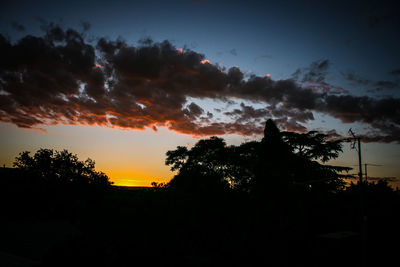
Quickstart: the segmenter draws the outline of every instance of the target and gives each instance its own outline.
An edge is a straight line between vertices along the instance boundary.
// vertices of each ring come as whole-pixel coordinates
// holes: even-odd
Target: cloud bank
[[[340,88],[332,86],[325,82],[326,71],[330,63],[326,60],[313,63],[303,74],[300,70],[296,75],[303,75],[299,82],[294,79],[274,80],[268,76],[262,77],[253,75],[248,77],[237,67],[226,69],[211,63],[202,54],[186,49],[177,49],[168,41],[154,43],[150,40],[140,42],[138,46],[129,45],[125,41],[100,38],[94,43],[87,42],[82,34],[72,29],[64,29],[50,24],[46,28],[46,33],[42,38],[28,35],[13,44],[0,34],[0,121],[11,123],[24,128],[31,128],[47,125],[67,124],[74,125],[95,125],[133,129],[157,128],[164,126],[173,131],[197,136],[231,134],[250,135],[262,133],[265,119],[274,117],[282,128],[289,130],[306,131],[304,124],[314,119],[313,111],[330,115],[345,123],[358,122],[368,124],[372,130],[365,137],[365,141],[390,142],[400,142],[400,99],[391,97],[377,99],[366,96],[353,96]],[[188,99],[208,99],[229,103],[229,101],[242,102],[237,109],[222,111],[228,119],[222,122],[211,113]],[[264,104],[265,108],[254,108],[249,102]]]

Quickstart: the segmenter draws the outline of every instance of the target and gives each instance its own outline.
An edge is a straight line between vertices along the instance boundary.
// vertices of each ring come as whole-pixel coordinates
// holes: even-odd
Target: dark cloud
[[[264,108],[256,109],[254,107],[241,103],[240,105],[240,109],[234,109],[233,111],[225,112],[224,115],[234,118],[237,122],[247,122],[252,120],[255,121],[259,121],[259,119],[263,119],[267,117],[271,117],[271,115],[270,111]]]
[[[204,113],[204,110],[199,106],[195,103],[193,102],[187,106],[188,107],[183,110],[183,113],[191,119],[194,119],[200,116]]]
[[[397,70],[394,70],[388,73],[396,76],[400,76],[400,69],[395,69]]]
[[[342,76],[348,81],[354,84],[355,85],[363,85],[361,86],[369,85],[372,81],[363,77],[360,76],[353,71],[351,70],[350,70],[346,72],[341,72]]]
[[[327,59],[321,60],[323,59],[316,61],[311,63],[309,67],[305,68],[301,68],[297,69],[295,73],[292,75],[294,79],[298,80],[302,82],[321,82],[325,81],[325,78],[328,73],[328,68],[329,68],[331,64],[329,60]]]
[[[279,127],[289,131],[306,132],[307,132],[307,128],[299,123],[294,119],[292,118],[283,117],[275,120],[275,121]]]
[[[377,86],[376,90],[380,91],[381,90],[388,90],[393,89],[400,88],[400,86],[399,82],[395,82],[386,80],[382,80],[377,82],[373,85]]]
[[[304,88],[308,88],[318,93],[324,93],[339,94],[348,93],[348,91],[341,87],[335,86],[326,82],[325,80],[327,75],[328,75],[328,71],[331,65],[330,61],[326,59],[322,60],[318,60],[311,63],[309,67],[297,69],[292,75],[292,79],[298,81]]]
[[[373,93],[385,90],[389,90],[398,89],[400,88],[400,81],[394,81],[386,80],[374,81],[361,76],[357,74],[353,71],[349,70],[349,71],[341,73],[343,77],[353,85],[356,86],[360,86],[370,88],[366,90],[366,91],[370,93]],[[396,75],[396,70],[393,71],[389,73],[395,75]]]
[[[341,120],[344,122],[361,122],[369,124],[386,121],[400,125],[400,116],[399,118],[400,110],[400,99],[396,98],[389,98],[377,99],[366,96],[358,96],[344,95],[340,96],[334,95],[329,95],[325,97],[324,102],[315,109],[319,111],[323,112]]]
[[[20,32],[26,31],[25,30],[25,26],[17,22],[13,21],[11,24],[12,28]]]
[[[304,85],[292,79],[282,80],[273,80],[269,77],[247,76],[236,66],[227,70],[206,60],[205,56],[188,49],[178,49],[169,42],[154,42],[150,39],[139,42],[139,46],[133,46],[120,39],[115,41],[100,37],[95,45],[88,44],[81,33],[71,29],[63,29],[53,23],[42,27],[45,32],[43,37],[27,36],[12,44],[0,34],[0,117],[0,121],[12,123],[20,127],[31,128],[43,125],[70,124],[83,124],[132,129],[156,128],[164,126],[171,130],[186,134],[199,135],[239,134],[244,135],[262,134],[265,119],[273,117],[282,128],[289,130],[306,131],[304,124],[314,119],[313,111],[328,114],[345,122],[362,122],[374,129],[365,136],[372,140],[382,142],[400,142],[400,99],[390,97],[379,99],[349,95],[343,90],[331,86],[324,81],[330,63],[327,59],[314,62],[302,75],[301,80],[316,82]],[[210,112],[189,99],[210,99],[224,102],[227,108],[223,111],[228,118],[227,122],[222,122]],[[250,102],[258,103],[262,108],[255,108]],[[243,102],[236,108],[236,102]]]
[[[87,31],[91,28],[91,24],[89,22],[85,21],[81,21],[80,24],[80,25],[83,29],[83,31]]]

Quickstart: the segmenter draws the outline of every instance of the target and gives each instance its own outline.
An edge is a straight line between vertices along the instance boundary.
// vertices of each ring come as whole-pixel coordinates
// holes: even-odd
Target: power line
[[[369,181],[368,180],[367,170],[367,166],[383,166],[383,165],[368,163],[364,163],[364,170],[365,182]],[[357,165],[351,165],[354,166],[359,166]]]

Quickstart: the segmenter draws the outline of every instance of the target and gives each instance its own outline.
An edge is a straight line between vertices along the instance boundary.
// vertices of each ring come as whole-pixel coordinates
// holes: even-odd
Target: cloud
[[[342,76],[348,81],[356,85],[369,85],[372,81],[363,77],[360,76],[353,71],[351,70],[350,70],[346,72],[341,72]]]
[[[13,21],[11,24],[12,28],[20,32],[26,31],[25,30],[25,26],[17,22]]]
[[[320,93],[324,93],[339,94],[348,93],[348,91],[341,87],[335,86],[326,82],[326,77],[328,74],[328,70],[332,64],[328,59],[321,60],[323,59],[312,62],[309,67],[297,69],[292,75],[292,79],[298,81],[305,88],[311,89],[316,92]]]
[[[329,114],[345,123],[360,122],[369,125],[373,131],[367,133],[369,138],[381,142],[400,142],[400,99],[391,97],[377,99],[366,96],[353,96],[324,82],[330,62],[324,59],[313,63],[309,68],[301,70],[301,80],[316,82],[302,84],[293,79],[279,80],[253,75],[246,76],[237,66],[227,70],[206,60],[204,55],[188,49],[177,49],[169,41],[157,42],[147,39],[140,42],[138,46],[129,45],[121,39],[113,40],[98,37],[96,45],[86,42],[83,34],[71,29],[63,29],[53,24],[46,24],[44,37],[37,37],[28,35],[12,44],[0,34],[0,121],[11,123],[23,128],[33,128],[45,125],[70,124],[96,125],[129,129],[156,129],[163,126],[175,132],[200,136],[205,135],[238,134],[245,135],[262,134],[265,120],[273,116],[281,127],[287,130],[306,131],[305,123],[314,120],[314,112]],[[191,99],[209,99],[227,104],[225,110],[218,109],[208,110]],[[227,119],[222,123],[219,119],[224,112]],[[261,106],[255,109],[251,102]],[[219,116],[213,116],[214,110]]]
[[[91,24],[89,22],[85,21],[81,21],[80,24],[81,28],[82,26],[83,31],[87,31],[91,28]]]
[[[397,76],[400,76],[400,69],[396,69],[390,72],[389,73],[389,74]]]
[[[241,103],[240,105],[240,109],[235,109],[231,111],[225,112],[224,115],[225,115],[234,119],[235,119],[235,121],[239,123],[252,121],[253,122],[260,122],[260,120],[264,120],[264,118],[269,117],[271,117],[271,113],[268,109],[264,108],[256,109],[254,107]]]
[[[231,54],[235,56],[237,56],[237,52],[236,49],[231,49],[230,51],[230,55]]]
[[[399,82],[395,82],[386,80],[380,80],[382,81],[378,81],[374,84],[376,87],[376,89],[374,90],[378,91],[385,90],[398,89],[400,88],[400,84]]]
[[[327,59],[322,60],[322,59],[311,63],[309,67],[305,68],[301,68],[297,69],[295,73],[292,75],[294,79],[299,80],[303,82],[321,82],[325,81],[325,78],[328,73],[327,71],[331,64],[331,62]]]
[[[375,93],[380,91],[387,90],[399,89],[400,87],[400,81],[396,81],[384,80],[374,81],[370,79],[368,79],[357,74],[354,71],[350,70],[349,71],[341,73],[344,78],[348,81],[354,86],[360,86],[370,88],[370,89],[365,90],[370,93]],[[395,71],[390,72],[390,74],[395,75],[397,75],[397,70],[393,70]]]

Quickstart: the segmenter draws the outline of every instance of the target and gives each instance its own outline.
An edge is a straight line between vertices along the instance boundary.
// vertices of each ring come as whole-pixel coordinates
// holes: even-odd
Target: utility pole
[[[361,185],[363,181],[362,180],[363,175],[362,172],[362,167],[361,150],[361,138],[356,136],[352,130],[351,131],[351,127],[348,132],[354,137],[349,139],[352,141],[351,147],[352,149],[356,149],[358,152],[358,157],[359,165],[358,163],[359,169],[359,174],[358,172],[359,177],[359,181],[360,185]],[[356,148],[356,143],[357,141],[358,148]]]
[[[362,138],[358,137],[353,136],[356,138],[358,145],[358,150],[359,166],[359,176],[360,186],[363,183],[362,178],[363,174],[362,176],[362,167],[361,150],[361,139]]]
[[[365,211],[365,187],[364,183],[362,179],[363,176],[362,171],[361,145],[361,139],[360,137],[355,135],[353,131],[349,128],[349,133],[353,136],[352,141],[351,148],[354,149],[356,148],[356,143],[357,141],[358,151],[359,178],[360,200],[360,204],[361,226],[361,252],[360,250],[361,256],[361,266],[366,266],[366,252],[367,244],[366,246],[367,240],[367,217]]]
[[[365,170],[364,171],[365,175],[365,179],[366,183],[368,182],[367,169],[367,165],[369,164],[365,163],[364,166],[365,164]]]

